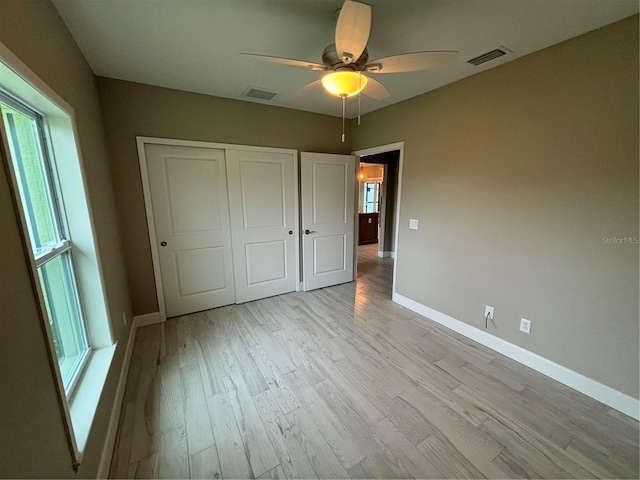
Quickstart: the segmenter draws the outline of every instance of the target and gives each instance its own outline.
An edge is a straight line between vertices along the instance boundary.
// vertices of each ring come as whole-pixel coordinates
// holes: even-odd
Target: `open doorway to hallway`
[[[400,150],[395,149],[389,151],[359,156],[360,161],[358,179],[358,261],[357,265],[358,279],[365,275],[372,275],[385,281],[378,284],[385,296],[391,297],[392,293],[393,261],[395,257],[395,239]]]

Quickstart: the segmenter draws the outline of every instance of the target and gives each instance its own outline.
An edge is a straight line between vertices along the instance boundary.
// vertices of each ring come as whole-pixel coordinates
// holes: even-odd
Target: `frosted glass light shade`
[[[325,75],[322,79],[323,87],[330,93],[337,96],[344,97],[352,96],[360,92],[367,85],[368,78],[354,71],[339,71]]]

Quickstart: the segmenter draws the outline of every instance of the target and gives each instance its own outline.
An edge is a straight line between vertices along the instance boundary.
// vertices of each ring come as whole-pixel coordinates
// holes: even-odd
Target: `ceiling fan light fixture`
[[[340,97],[349,97],[357,94],[364,89],[367,83],[367,77],[362,75],[358,72],[354,71],[337,71],[324,76],[322,79],[322,84],[326,91],[333,95]]]

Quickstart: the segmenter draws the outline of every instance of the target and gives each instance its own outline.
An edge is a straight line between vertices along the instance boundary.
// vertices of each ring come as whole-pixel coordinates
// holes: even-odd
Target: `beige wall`
[[[339,118],[254,103],[233,100],[99,77],[98,82],[107,140],[114,178],[123,242],[126,246],[125,255],[134,311],[136,315],[158,311],[149,240],[136,144],[136,136],[145,136],[297,149],[303,151],[349,153],[349,144],[340,142],[341,122]]]
[[[59,95],[75,109],[80,143],[106,284],[109,312],[114,321],[115,334],[120,341],[79,473],[73,474],[71,458],[47,355],[47,346],[41,329],[38,311],[20,238],[20,230],[14,212],[4,168],[0,168],[0,313],[0,368],[1,374],[0,477],[91,477],[95,475],[104,440],[128,332],[122,327],[122,312],[131,313],[115,211],[110,171],[104,139],[95,77],[55,9],[49,0],[1,0],[0,5],[0,41],[16,55]]]
[[[636,16],[530,55],[421,96],[362,117],[362,126],[354,131],[352,147],[356,150],[405,140],[398,256],[397,292],[475,327],[483,328],[485,303],[495,307],[495,324],[489,332],[634,397],[638,398],[639,322],[638,244],[604,244],[603,237],[635,237],[639,236],[638,154],[638,20]],[[530,336],[517,331],[521,316],[534,321]],[[409,217],[420,219],[419,231],[408,230]]]

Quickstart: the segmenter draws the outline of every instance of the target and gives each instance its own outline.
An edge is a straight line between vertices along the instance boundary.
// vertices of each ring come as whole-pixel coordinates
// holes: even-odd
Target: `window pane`
[[[19,186],[20,194],[28,227],[32,248],[35,255],[60,240],[60,236],[51,194],[45,163],[42,158],[42,147],[37,123],[35,119],[3,103],[0,103],[1,110],[9,141],[15,173]]]
[[[71,266],[70,252],[66,251],[40,267],[38,271],[48,314],[56,353],[64,385],[66,389],[74,375],[88,349],[88,344],[81,317],[77,292],[75,286]]]
[[[365,182],[363,187],[364,203],[363,209],[364,213],[373,213],[379,211],[379,201],[381,182]]]
[[[369,203],[373,201],[374,186],[374,184],[370,182],[366,183],[366,197],[365,202]]]

